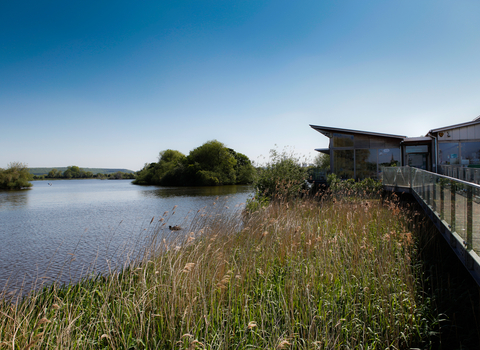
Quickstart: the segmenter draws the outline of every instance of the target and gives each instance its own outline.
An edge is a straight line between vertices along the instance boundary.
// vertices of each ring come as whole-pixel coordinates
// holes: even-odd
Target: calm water
[[[140,186],[133,185],[130,180],[57,180],[33,182],[33,187],[29,190],[9,192],[0,192],[0,291],[6,288],[11,293],[25,285],[24,289],[30,289],[36,281],[59,281],[63,283],[74,280],[92,270],[104,271],[124,263],[126,255],[131,254],[154,234],[153,226],[157,226],[160,218],[165,217],[164,232],[169,234],[168,225],[180,225],[186,229],[199,209],[215,206],[230,211],[241,209],[253,189],[248,186],[228,186],[192,188]],[[174,233],[180,235],[187,233],[185,229]]]

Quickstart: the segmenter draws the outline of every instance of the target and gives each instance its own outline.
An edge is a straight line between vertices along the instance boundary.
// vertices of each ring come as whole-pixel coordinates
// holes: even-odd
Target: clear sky
[[[307,1],[259,0],[173,1],[2,1],[0,5],[0,168],[15,160],[33,167],[69,166],[141,169],[145,163],[156,161],[160,150],[175,149],[185,153],[213,138],[260,163],[273,147],[291,147],[299,154],[313,159],[316,148],[328,146],[328,139],[308,126],[312,124],[413,136],[423,135],[431,129],[472,120],[480,114],[480,1],[473,0]]]

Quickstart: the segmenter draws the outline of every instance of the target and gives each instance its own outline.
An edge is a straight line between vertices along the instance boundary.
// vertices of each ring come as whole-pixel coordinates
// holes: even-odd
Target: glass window
[[[334,133],[333,136],[333,147],[353,147],[354,145],[354,136],[352,135],[341,134],[339,133]]]
[[[353,178],[354,174],[354,155],[353,150],[333,150],[334,158],[334,167],[333,171],[339,178],[344,179]]]
[[[480,142],[462,142],[461,145],[461,163],[462,165],[473,166],[477,167],[478,165],[480,168]]]
[[[459,164],[459,156],[458,158],[459,150],[459,143],[443,142],[439,144],[439,164],[442,165],[446,165]]]
[[[368,136],[362,135],[355,135],[354,140],[355,148],[367,149],[370,148],[370,139]]]
[[[378,152],[378,160],[379,168],[381,167],[400,166],[400,149],[398,148],[387,148],[385,149],[379,149]]]
[[[360,180],[368,177],[375,178],[377,177],[377,149],[356,149],[355,152],[355,161],[356,179]]]

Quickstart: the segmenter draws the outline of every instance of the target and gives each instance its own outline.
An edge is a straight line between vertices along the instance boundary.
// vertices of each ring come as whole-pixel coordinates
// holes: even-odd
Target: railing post
[[[437,180],[437,176],[431,176],[432,180],[431,182],[432,184],[432,208],[435,213],[437,210],[436,200],[437,200],[436,196]]]

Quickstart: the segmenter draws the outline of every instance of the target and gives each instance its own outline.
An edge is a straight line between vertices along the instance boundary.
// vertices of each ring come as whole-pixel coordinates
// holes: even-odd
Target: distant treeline
[[[95,174],[91,171],[87,171],[77,166],[68,166],[63,172],[55,168],[51,169],[47,174],[38,175],[34,175],[33,178],[35,180],[50,179],[74,179],[89,178],[112,179],[135,179],[135,173],[131,172],[126,172],[118,171],[113,173],[105,174],[99,172]]]
[[[110,174],[114,174],[118,172],[125,173],[134,173],[134,171],[127,169],[115,168],[117,169],[107,168],[81,168],[82,170],[86,172],[90,172],[93,174],[104,174],[106,175]],[[52,170],[56,170],[62,172],[66,171],[69,167],[38,167],[34,168],[30,167],[32,168],[28,168],[29,172],[33,175],[48,175],[48,173]]]
[[[146,164],[142,170],[137,173],[137,179],[132,183],[143,185],[182,186],[207,186],[241,184],[248,184],[252,182],[255,174],[255,169],[248,157],[229,148],[225,147],[223,143],[215,140],[207,142],[201,146],[192,150],[187,157],[178,151],[170,149],[160,152],[158,162],[154,163]]]

